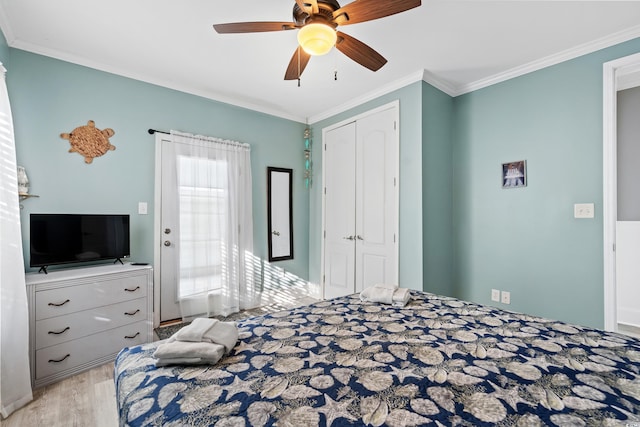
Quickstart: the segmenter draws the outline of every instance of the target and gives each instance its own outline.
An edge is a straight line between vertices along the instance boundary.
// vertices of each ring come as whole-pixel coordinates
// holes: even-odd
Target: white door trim
[[[395,108],[396,134],[398,149],[396,159],[397,182],[396,180],[397,191],[395,193],[394,208],[396,211],[396,225],[395,227],[396,243],[395,249],[397,282],[399,282],[400,270],[400,266],[399,249],[400,245],[399,222],[400,215],[399,208],[400,186],[401,182],[400,177],[401,173],[400,166],[401,140],[400,139],[400,104],[399,99],[331,125],[322,129],[322,143],[321,147],[322,155],[322,162],[321,213],[322,217],[321,222],[321,245],[320,292],[321,298],[324,298],[325,256],[325,241],[324,237],[325,223],[325,205],[324,188],[327,186],[325,180],[327,175],[324,146],[327,132],[340,127],[364,117],[386,110]]]
[[[617,331],[616,298],[616,273],[615,242],[617,211],[617,91],[622,88],[626,89],[632,87],[629,83],[640,69],[640,54],[635,54],[612,61],[603,64],[603,232],[604,272],[604,329],[610,331]]]
[[[158,327],[160,323],[160,291],[159,287],[160,281],[160,262],[161,228],[161,179],[162,151],[161,149],[163,137],[161,133],[155,132],[155,163],[154,186],[154,268],[153,272],[154,280],[153,304],[154,310],[153,320],[154,328]]]

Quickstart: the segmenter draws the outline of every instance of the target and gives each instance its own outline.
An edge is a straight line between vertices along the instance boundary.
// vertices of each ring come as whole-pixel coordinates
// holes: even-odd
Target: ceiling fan
[[[217,24],[213,25],[215,31],[221,34],[281,31],[299,29],[298,36],[299,45],[290,61],[285,74],[284,80],[299,80],[312,55],[322,55],[328,53],[334,45],[341,52],[356,62],[373,71],[380,69],[387,61],[383,56],[364,43],[336,29],[339,25],[349,25],[377,19],[406,11],[421,5],[421,0],[355,0],[343,7],[335,0],[295,0],[293,11],[293,22],[245,22]]]

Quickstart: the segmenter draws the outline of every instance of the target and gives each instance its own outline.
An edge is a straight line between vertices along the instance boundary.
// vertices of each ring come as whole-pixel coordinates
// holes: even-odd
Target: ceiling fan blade
[[[288,65],[285,75],[284,80],[294,80],[299,79],[309,61],[311,56],[307,53],[299,46],[298,46]]]
[[[237,23],[231,23],[217,24],[213,25],[215,31],[221,34],[232,33],[242,33],[265,32],[288,30],[294,29],[296,28],[296,24],[292,22],[241,22]]]
[[[386,64],[387,60],[377,52],[367,45],[360,41],[337,30],[337,37],[336,48],[341,52],[356,62],[373,71],[376,71]]]
[[[310,4],[306,3],[302,0],[296,0],[296,2],[299,8],[303,11],[309,15],[313,14],[312,13],[312,8],[308,5]]]
[[[313,14],[317,14],[319,12],[319,8],[318,5],[317,0],[309,0],[309,3],[311,6]]]
[[[364,22],[377,19],[399,13],[415,8],[421,5],[421,0],[398,0],[394,1],[384,0],[356,0],[336,10],[333,14],[334,22],[339,25],[346,25]]]

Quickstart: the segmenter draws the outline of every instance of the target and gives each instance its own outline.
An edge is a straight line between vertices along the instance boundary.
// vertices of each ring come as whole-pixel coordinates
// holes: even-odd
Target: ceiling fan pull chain
[[[298,86],[299,88],[301,85],[301,78],[300,80],[301,74],[300,68],[301,54],[301,48],[299,44],[297,49],[298,51],[297,55],[298,69],[298,76],[297,80]]]
[[[334,73],[334,80],[337,81],[338,79],[337,74],[337,70],[335,70]]]

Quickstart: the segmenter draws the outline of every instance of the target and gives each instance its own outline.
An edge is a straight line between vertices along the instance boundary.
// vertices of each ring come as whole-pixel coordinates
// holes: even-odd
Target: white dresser
[[[152,341],[153,333],[153,275],[151,266],[140,266],[115,264],[51,271],[47,274],[39,273],[27,273],[26,278],[29,308],[31,381],[36,388],[113,360],[122,348]]]

